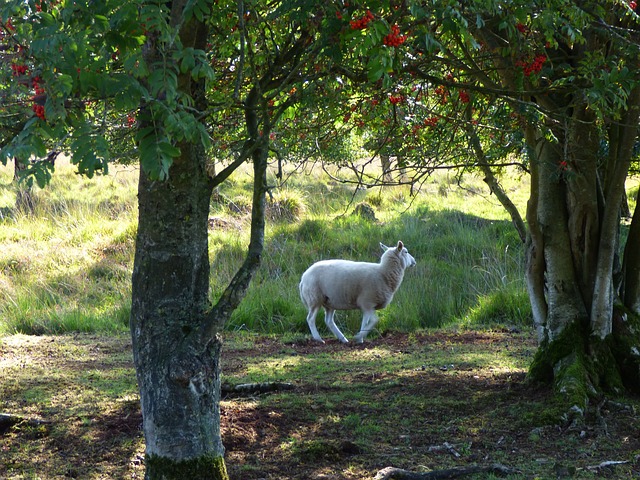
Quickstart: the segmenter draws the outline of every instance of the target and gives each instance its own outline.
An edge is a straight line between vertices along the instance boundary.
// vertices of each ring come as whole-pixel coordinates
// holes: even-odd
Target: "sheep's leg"
[[[364,311],[362,320],[361,329],[359,333],[355,335],[354,340],[359,343],[363,343],[366,337],[375,327],[378,321],[378,318],[374,310],[369,311]]]
[[[325,322],[327,326],[339,340],[343,343],[348,343],[347,339],[340,330],[335,323],[334,318],[335,310],[331,309],[325,308]]]
[[[319,334],[316,325],[316,317],[320,307],[310,307],[307,317],[307,322],[314,340],[324,343],[324,341]]]

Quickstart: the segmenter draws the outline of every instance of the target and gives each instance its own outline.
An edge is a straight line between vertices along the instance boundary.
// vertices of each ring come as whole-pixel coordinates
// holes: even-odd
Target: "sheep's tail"
[[[309,307],[308,303],[304,294],[304,282],[305,281],[301,280],[299,286],[299,292],[301,300],[303,304],[306,308],[310,308]]]

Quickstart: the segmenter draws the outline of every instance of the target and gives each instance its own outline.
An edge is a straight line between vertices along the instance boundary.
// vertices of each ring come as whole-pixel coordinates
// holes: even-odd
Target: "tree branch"
[[[387,467],[379,471],[374,480],[435,480],[459,478],[459,477],[483,473],[492,473],[496,475],[506,476],[519,473],[518,470],[499,464],[493,464],[489,465],[485,465],[462,467],[457,467],[449,469],[430,471],[432,472],[419,473],[392,467]]]

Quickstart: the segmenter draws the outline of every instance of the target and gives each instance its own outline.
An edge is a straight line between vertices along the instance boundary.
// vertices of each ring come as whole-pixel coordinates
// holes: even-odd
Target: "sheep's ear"
[[[401,242],[403,241],[398,241],[397,248],[398,251],[401,251],[404,247],[403,243]]]
[[[380,242],[380,246],[383,251],[386,251],[390,248],[386,246]]]

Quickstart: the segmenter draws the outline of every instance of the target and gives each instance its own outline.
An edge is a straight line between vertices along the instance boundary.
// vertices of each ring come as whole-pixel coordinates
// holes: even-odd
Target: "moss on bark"
[[[568,402],[583,409],[588,405],[588,399],[604,393],[618,395],[627,390],[640,391],[640,319],[627,312],[616,311],[613,332],[603,340],[594,335],[580,322],[575,322],[569,326],[554,340],[540,345],[529,370],[529,380],[553,385],[557,392],[563,395]]]
[[[583,338],[583,329],[579,322],[574,323],[565,328],[561,335],[552,341],[547,341],[541,344],[538,349],[529,370],[528,376],[530,380],[551,384],[555,377],[555,372],[556,366],[561,360],[566,358],[575,353],[578,348],[584,353],[582,338]]]
[[[563,395],[571,407],[576,406],[583,412],[587,406],[589,398],[594,391],[592,380],[592,374],[591,363],[585,348],[585,334],[583,325],[577,321],[570,325],[554,340],[541,345],[538,349],[529,370],[529,380],[542,382],[548,384],[553,384],[557,392]]]
[[[146,471],[145,480],[152,480],[229,480],[224,459],[221,457],[211,457],[207,456],[188,460],[178,461],[163,457],[146,455]]]

